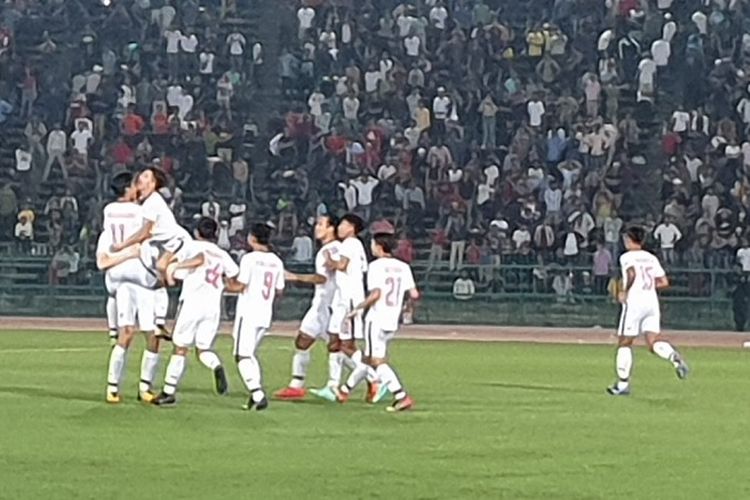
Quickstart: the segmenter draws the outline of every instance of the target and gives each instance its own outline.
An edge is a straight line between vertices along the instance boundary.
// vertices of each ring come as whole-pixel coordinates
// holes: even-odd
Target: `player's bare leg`
[[[172,337],[166,326],[166,322],[169,306],[169,296],[166,288],[163,287],[158,289],[154,293],[154,307],[155,321],[154,321],[156,328],[155,335],[167,341],[171,341]]]
[[[221,361],[217,354],[211,349],[197,349],[196,354],[199,362],[212,371],[213,375],[215,392],[219,395],[224,395],[228,394],[228,383],[225,370]]]
[[[160,394],[153,399],[153,404],[160,406],[170,406],[176,404],[176,399],[175,395],[180,381],[184,375],[186,360],[187,348],[175,346],[174,352],[170,359],[166,370],[163,389]]]
[[[403,387],[396,373],[390,366],[385,358],[371,358],[370,362],[377,374],[381,382],[394,396],[394,402],[386,409],[391,412],[395,412],[408,410],[413,407],[414,402]],[[371,402],[376,403],[380,401],[385,395],[385,391],[379,391]]]
[[[665,337],[660,334],[654,333],[646,333],[646,340],[652,353],[665,360],[669,361],[675,369],[678,378],[683,379],[687,378],[689,371],[688,366],[681,355]]]
[[[152,390],[153,382],[158,368],[159,358],[159,338],[152,332],[147,332],[147,338],[146,347],[142,355],[139,388],[138,400],[148,403],[152,403],[157,396]]]
[[[310,348],[315,344],[315,338],[300,331],[295,339],[295,352],[292,362],[292,378],[287,387],[275,393],[273,397],[284,400],[298,400],[303,398],[306,394],[305,385],[305,381],[310,360]]]
[[[630,395],[630,388],[629,384],[633,363],[633,354],[632,347],[635,337],[620,336],[618,339],[618,345],[615,360],[617,380],[613,386],[607,388],[607,392],[612,395],[621,396]]]
[[[106,402],[115,404],[121,402],[120,389],[126,363],[127,352],[133,339],[135,330],[134,327],[121,327],[115,346],[111,349],[108,368],[108,374]]]

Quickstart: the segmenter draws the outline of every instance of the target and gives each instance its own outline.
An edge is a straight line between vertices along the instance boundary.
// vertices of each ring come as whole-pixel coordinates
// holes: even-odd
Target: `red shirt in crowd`
[[[123,119],[123,133],[127,136],[135,136],[141,133],[145,125],[143,118],[138,115],[134,113],[128,113]]]
[[[134,161],[134,153],[132,149],[123,141],[119,140],[113,147],[111,152],[113,160],[116,164],[131,165]]]

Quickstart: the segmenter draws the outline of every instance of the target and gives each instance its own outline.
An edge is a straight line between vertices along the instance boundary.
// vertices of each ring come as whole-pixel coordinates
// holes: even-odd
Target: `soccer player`
[[[228,389],[226,375],[220,359],[214,351],[213,347],[220,321],[221,311],[221,299],[224,288],[224,279],[233,279],[239,274],[239,268],[229,255],[215,244],[219,225],[211,218],[204,217],[199,220],[194,234],[195,240],[187,243],[184,251],[192,256],[167,269],[176,276],[188,271],[183,276],[178,313],[173,332],[174,353],[171,357],[166,370],[163,390],[154,401],[155,405],[164,406],[176,404],[175,393],[185,371],[186,355],[191,347],[196,347],[199,361],[213,373],[215,391],[221,395],[226,394]]]
[[[332,215],[318,216],[314,230],[315,237],[321,245],[315,259],[315,274],[311,275],[286,274],[286,281],[295,281],[316,284],[311,306],[303,318],[295,342],[295,352],[292,362],[292,378],[288,386],[274,394],[276,398],[286,400],[297,400],[305,397],[305,381],[310,360],[310,349],[318,338],[325,336],[330,322],[332,300],[336,289],[333,272],[326,267],[327,258],[338,259],[339,243],[336,237],[337,221]],[[336,388],[340,382],[342,368],[339,342],[328,342],[329,357],[329,370],[332,374],[329,378],[329,384]]]
[[[357,346],[356,341],[364,339],[362,320],[361,316],[355,316],[347,320],[347,316],[357,304],[361,303],[365,298],[364,283],[364,276],[367,270],[367,258],[364,247],[357,236],[363,230],[363,220],[355,214],[347,214],[342,217],[337,229],[338,236],[341,241],[339,248],[339,258],[335,259],[330,253],[326,254],[326,268],[330,271],[335,271],[336,290],[334,295],[329,334],[332,343],[340,345],[340,349],[344,356],[340,358],[344,363],[348,363],[352,370],[345,384],[338,390],[346,395],[366,377],[371,385],[367,397],[369,402],[379,391],[376,373],[364,362],[362,352]],[[329,385],[324,388],[310,390],[311,394],[330,401],[341,400],[337,396],[337,389]],[[329,372],[329,379],[333,377]]]
[[[282,293],[285,286],[285,275],[284,266],[280,258],[271,252],[270,245],[271,228],[264,224],[256,224],[252,227],[248,240],[253,251],[242,258],[238,277],[236,281],[228,283],[227,290],[239,293],[237,308],[233,331],[234,347],[233,351],[241,378],[250,394],[249,400],[243,408],[249,410],[254,407],[259,411],[268,408],[268,401],[262,388],[261,368],[257,355],[257,349],[272,321],[274,300]]]
[[[633,363],[632,344],[637,336],[644,334],[650,350],[659,357],[668,361],[673,365],[679,378],[685,380],[689,371],[688,367],[681,355],[674,348],[660,333],[660,309],[657,291],[669,286],[669,281],[658,259],[652,254],[642,249],[647,234],[643,228],[634,226],[627,229],[623,237],[626,252],[620,257],[620,265],[622,273],[623,288],[617,296],[622,308],[618,331],[618,346],[616,354],[616,372],[618,379],[616,383],[607,389],[608,394],[619,396],[630,394],[630,379]]]
[[[406,293],[413,300],[418,300],[419,294],[409,265],[393,257],[392,253],[396,244],[393,234],[375,234],[371,244],[372,255],[377,259],[370,264],[367,277],[368,297],[347,315],[350,319],[360,315],[362,311],[367,311],[365,323],[365,354],[376,371],[382,385],[395,396],[394,403],[386,409],[393,412],[407,410],[413,407],[413,401],[403,387],[398,377],[389,364],[387,358],[387,346],[396,334]],[[349,397],[344,385],[339,394],[339,400],[344,401]],[[384,396],[386,391],[379,391],[371,402],[376,403]]]
[[[157,282],[156,277],[146,269],[142,261],[142,248],[136,244],[114,253],[109,250],[115,245],[123,241],[139,230],[142,224],[141,207],[135,202],[136,192],[130,173],[123,173],[113,177],[112,188],[118,199],[114,202],[107,205],[104,210],[103,231],[99,238],[96,255],[98,268],[105,271],[105,282],[109,297],[115,298],[116,321],[119,333],[110,355],[106,401],[112,403],[119,403],[121,399],[119,392],[127,352],[138,325],[142,331],[150,332],[154,331],[153,289]],[[158,340],[150,337],[147,348],[144,352],[141,365],[141,381],[139,385],[139,398],[147,402],[154,398],[149,388],[158,364]]]

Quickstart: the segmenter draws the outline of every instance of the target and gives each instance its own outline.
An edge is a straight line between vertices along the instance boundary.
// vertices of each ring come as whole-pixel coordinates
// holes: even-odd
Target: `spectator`
[[[80,256],[74,248],[68,245],[64,245],[55,252],[50,263],[49,276],[49,284],[53,286],[63,284],[75,284],[76,278],[79,268]]]
[[[220,217],[220,211],[221,211],[219,203],[217,202],[213,193],[209,193],[206,201],[202,203],[201,208],[201,215],[204,217],[213,218],[218,224]]]
[[[676,262],[674,248],[677,243],[682,239],[682,234],[677,226],[673,222],[670,218],[665,218],[663,222],[657,226],[654,232],[654,236],[659,243],[664,264],[671,265]]]
[[[464,258],[466,239],[466,222],[458,202],[452,202],[450,213],[447,219],[444,231],[450,243],[449,270],[453,271],[462,266]]]
[[[89,153],[89,148],[93,140],[93,135],[90,129],[88,121],[84,120],[77,121],[76,129],[70,136],[73,146],[74,152],[84,158],[87,158]]]
[[[571,304],[575,302],[573,294],[574,287],[573,286],[573,276],[571,271],[558,270],[555,274],[552,283],[552,288],[556,295],[556,299],[558,303],[567,303]]]
[[[313,256],[313,243],[311,238],[308,234],[307,228],[300,226],[297,231],[297,233],[292,243],[292,261],[300,263],[308,263],[312,262]]]
[[[15,235],[17,252],[23,254],[31,254],[31,246],[34,240],[34,233],[32,220],[30,220],[26,214],[19,214],[18,221],[15,226],[15,230],[14,235]]]
[[[470,277],[467,270],[460,270],[459,277],[453,282],[452,292],[455,299],[460,301],[464,301],[472,299],[476,293],[474,281]]]
[[[360,214],[365,222],[370,221],[371,211],[371,207],[373,200],[373,192],[380,182],[375,178],[363,171],[360,177],[352,180],[351,185],[356,189],[356,206],[355,210]]]
[[[606,294],[610,276],[613,266],[613,258],[611,253],[603,242],[597,242],[597,247],[593,257],[593,263],[594,289],[595,293],[602,295]]]

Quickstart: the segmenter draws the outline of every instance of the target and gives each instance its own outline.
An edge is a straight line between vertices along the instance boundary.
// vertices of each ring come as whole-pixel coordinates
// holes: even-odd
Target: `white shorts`
[[[267,328],[250,324],[251,323],[248,318],[238,315],[235,319],[233,330],[233,355],[236,357],[251,357],[255,356],[258,347],[267,331]]]
[[[360,314],[351,319],[346,319],[346,316],[353,310],[356,305],[352,300],[347,304],[337,304],[333,305],[328,329],[329,333],[338,335],[341,340],[351,340],[353,339],[360,340],[364,339],[364,331],[363,320]]]
[[[154,300],[154,291],[150,289],[129,283],[123,283],[118,288],[115,294],[117,310],[117,328],[132,327],[138,326],[142,332],[150,332],[155,329]]]
[[[331,309],[326,306],[319,306],[317,307],[311,307],[306,313],[303,318],[299,328],[300,331],[305,334],[316,339],[326,336],[329,328],[331,316]]]
[[[618,330],[618,336],[635,337],[643,333],[660,333],[660,311],[658,305],[655,307],[623,304]]]
[[[121,284],[127,283],[139,286],[145,288],[156,288],[158,281],[155,272],[147,268],[145,264],[138,258],[134,258],[126,261],[106,271],[105,276],[105,286],[108,294],[114,296]]]
[[[195,347],[200,350],[212,350],[220,322],[220,311],[207,312],[204,308],[197,307],[196,304],[186,304],[181,300],[179,307],[173,331],[173,344],[179,347],[188,348]]]
[[[369,319],[365,321],[365,356],[380,359],[385,359],[387,356],[387,351],[388,343],[392,340],[395,335],[396,331],[386,331],[380,328],[376,322]]]

